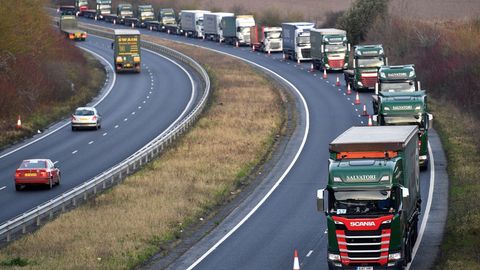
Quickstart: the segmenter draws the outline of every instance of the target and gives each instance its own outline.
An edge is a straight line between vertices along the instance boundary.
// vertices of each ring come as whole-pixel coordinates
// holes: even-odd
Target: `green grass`
[[[432,101],[431,106],[435,119],[435,127],[441,138],[447,157],[448,164],[447,169],[450,183],[448,219],[440,256],[435,269],[480,269],[480,179],[478,171],[480,164],[479,150],[480,146],[480,138],[477,134],[480,122],[447,103],[436,101]]]

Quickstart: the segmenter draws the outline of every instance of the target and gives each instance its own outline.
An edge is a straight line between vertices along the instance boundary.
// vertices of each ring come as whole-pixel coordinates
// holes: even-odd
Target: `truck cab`
[[[72,40],[85,41],[87,36],[86,32],[78,28],[78,23],[77,19],[75,15],[62,15],[60,18],[59,22],[58,22],[60,30],[68,39]]]
[[[83,11],[88,10],[88,0],[75,0],[75,6],[76,14],[77,16],[81,16],[83,15]]]
[[[138,26],[143,27],[145,27],[146,23],[146,22],[155,20],[155,15],[154,10],[152,5],[138,5],[137,10],[137,12]]]
[[[353,70],[345,70],[344,73],[346,83],[349,83],[354,90],[367,90],[371,89],[373,90],[378,79],[378,71],[381,66],[387,65],[387,59],[385,55],[384,50],[382,45],[356,45],[354,49]]]
[[[110,14],[111,14],[112,8],[112,1],[110,0],[97,0],[96,3],[96,7],[97,15],[99,19],[104,19],[104,16]]]
[[[380,96],[384,93],[409,93],[421,90],[420,89],[420,83],[417,79],[414,65],[398,65],[396,66],[383,66],[379,68],[378,75],[378,80],[375,86],[375,93],[372,97],[372,103],[374,111],[374,115],[378,113],[379,100]]]
[[[345,30],[329,28],[324,28],[322,29],[312,29],[311,32],[312,59],[314,68],[318,69],[335,70],[343,70],[348,68],[350,50],[351,46],[347,39],[347,34]]]
[[[116,11],[116,14],[118,18],[118,22],[123,23],[124,23],[126,18],[132,18],[133,16],[133,12],[132,5],[130,4],[118,4]]]
[[[164,30],[166,25],[176,25],[177,23],[174,9],[170,8],[163,8],[159,10],[158,15],[158,20],[160,23],[162,31],[163,30]]]
[[[417,126],[412,126],[394,127],[353,127],[343,133],[330,144],[330,154],[328,180],[326,188],[317,191],[317,209],[326,215],[328,242],[327,262],[330,269],[403,269],[411,260],[411,255],[418,233],[418,217],[420,213],[420,193],[417,140]]]
[[[393,126],[416,125],[418,128],[418,136],[419,164],[421,169],[427,168],[428,164],[428,131],[432,124],[433,116],[427,112],[427,98],[425,91],[408,92],[403,92],[399,93],[395,92],[385,92],[380,95],[378,114],[374,116],[374,121],[377,125],[384,126]]]
[[[112,44],[112,48],[114,51],[114,62],[115,70],[117,73],[125,71],[132,71],[138,73],[141,71],[141,61],[140,38],[140,33],[138,30],[130,29],[114,29],[114,41]]]
[[[314,23],[302,22],[296,22],[292,23],[282,23],[283,52],[285,56],[285,58],[294,60],[299,61],[311,60],[311,51],[310,34],[310,30],[314,27]]]
[[[250,38],[252,46],[254,46],[255,50],[259,50],[265,52],[279,52],[283,51],[282,38],[282,27],[272,27],[262,26],[260,27],[256,25],[250,28],[251,37]]]

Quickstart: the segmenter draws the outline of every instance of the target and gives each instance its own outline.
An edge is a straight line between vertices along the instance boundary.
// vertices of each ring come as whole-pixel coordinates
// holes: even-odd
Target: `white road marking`
[[[324,82],[329,83],[331,83],[327,80]]]
[[[347,97],[347,100],[350,101],[350,99],[351,98]]]
[[[149,94],[152,94],[152,91],[149,91]]]
[[[106,132],[101,135],[104,136],[105,136],[109,133]]]
[[[115,128],[118,128],[119,126],[120,125],[115,125],[114,129]]]
[[[358,110],[359,109],[355,108],[355,111],[358,112]]]
[[[0,187],[0,191],[6,188],[6,186],[2,186],[4,187]]]
[[[352,106],[356,106],[354,105],[356,104],[352,103],[351,102]]]
[[[124,122],[128,121],[128,118],[126,118],[125,117]]]
[[[137,113],[133,112],[130,114],[134,115]]]
[[[138,106],[138,109],[141,109],[142,107],[143,106]]]
[[[144,100],[143,103],[144,104],[147,102]]]
[[[313,250],[311,250],[307,253],[306,257],[310,257],[313,252]]]
[[[54,161],[53,164],[56,164],[60,161]]]
[[[88,49],[79,46],[79,48],[84,50],[96,56],[104,61],[108,66],[111,69],[113,76],[112,84],[111,85],[107,90],[104,96],[103,96],[96,102],[91,106],[95,107],[99,104],[109,95],[113,88],[115,84],[116,80],[116,74],[114,69],[111,63],[103,57],[96,53]],[[47,133],[40,137],[25,144],[6,153],[0,156],[0,159],[12,154],[41,140],[53,134],[66,126],[70,124],[70,120],[62,125],[48,133]]]
[[[411,264],[414,260],[425,231],[428,220],[431,207],[433,198],[434,187],[435,179],[435,165],[434,156],[429,142],[428,144],[428,150],[430,159],[429,163],[430,173],[430,180],[429,193],[426,207],[424,215],[416,242],[412,252],[412,258],[411,262],[407,265],[406,270],[410,269]]]
[[[94,143],[94,141],[90,141],[88,144],[90,145]]]
[[[362,121],[359,123],[364,124],[364,122]]]
[[[74,154],[75,154],[79,151],[77,150],[76,150],[71,153]]]
[[[328,229],[327,228],[324,232],[324,234],[327,234],[328,233]]]
[[[149,97],[151,96],[146,96],[147,99],[151,98]]]

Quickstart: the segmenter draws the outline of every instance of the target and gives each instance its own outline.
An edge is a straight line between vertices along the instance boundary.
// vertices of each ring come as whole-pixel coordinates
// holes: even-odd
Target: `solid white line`
[[[216,243],[205,253],[191,265],[186,270],[190,270],[197,266],[201,262],[219,246],[237,230],[257,211],[283,181],[294,165],[298,159],[305,145],[309,132],[309,126],[310,122],[309,117],[309,110],[305,99],[299,90],[290,82],[275,72],[267,68],[256,63],[240,57],[227,53],[213,49],[200,46],[196,45],[193,45],[199,47],[215,52],[233,57],[241,60],[255,66],[263,69],[269,72],[283,81],[296,91],[302,102],[305,111],[306,117],[305,134],[302,140],[302,142],[294,158],[282,175],[263,198],[259,202],[246,216]],[[192,45],[185,42],[180,42],[185,44]]]
[[[310,257],[313,252],[313,250],[311,250],[307,253],[306,257]]]
[[[76,150],[71,153],[74,154],[75,154],[79,151],[77,150]]]
[[[4,187],[0,187],[0,191],[6,188],[6,186],[2,186]]]
[[[113,75],[113,79],[112,83],[109,88],[106,92],[105,95],[100,98],[97,102],[93,104],[93,107],[95,107],[99,104],[109,95],[113,88],[115,84],[116,80],[116,74],[113,67],[110,62],[105,59],[105,58],[94,52],[86,48],[78,47],[100,58],[106,63],[108,64],[108,66],[112,71]],[[15,149],[0,156],[0,159],[12,154],[20,150],[49,136],[70,124],[69,122],[68,122],[64,124],[55,129],[48,133],[47,133],[40,137]]]
[[[430,142],[428,144],[428,150],[430,159],[429,163],[430,173],[430,180],[429,193],[426,207],[424,215],[417,240],[412,252],[412,258],[411,263],[407,264],[406,270],[410,268],[411,264],[414,260],[425,231],[428,220],[431,207],[433,198],[434,187],[435,177],[435,171],[434,158],[433,153],[431,149]]]

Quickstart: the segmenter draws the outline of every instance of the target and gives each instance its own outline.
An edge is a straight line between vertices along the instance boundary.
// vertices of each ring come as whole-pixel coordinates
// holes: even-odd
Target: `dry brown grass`
[[[241,176],[246,174],[271,147],[273,136],[280,131],[282,121],[280,96],[267,80],[245,64],[237,60],[193,47],[160,41],[193,57],[208,69],[213,78],[214,91],[211,104],[195,127],[191,130],[160,158],[153,162],[140,172],[130,177],[121,185],[47,224],[37,232],[15,242],[0,252],[0,265],[28,260],[28,269],[126,269],[131,268],[157,251],[167,242],[180,236],[183,228],[188,224],[195,222],[230,197],[230,191],[236,189]]]

